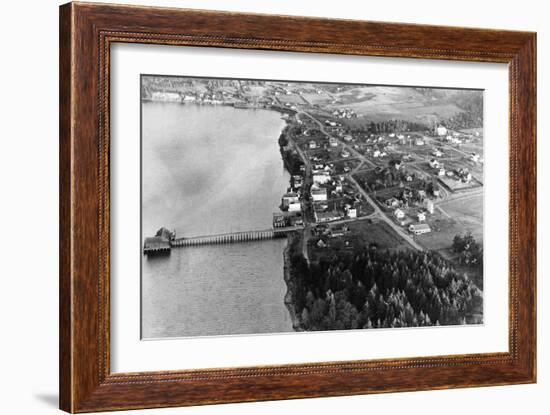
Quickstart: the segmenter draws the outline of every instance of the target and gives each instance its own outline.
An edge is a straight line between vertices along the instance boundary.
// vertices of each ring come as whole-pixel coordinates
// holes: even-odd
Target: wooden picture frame
[[[536,33],[312,18],[98,4],[70,3],[60,7],[60,405],[61,409],[70,412],[83,412],[328,396],[529,383],[536,382]],[[509,352],[398,359],[293,364],[276,366],[135,373],[110,373],[110,286],[109,99],[110,45],[120,43],[205,46],[223,48],[252,49],[504,63],[509,64],[510,181],[509,254]]]

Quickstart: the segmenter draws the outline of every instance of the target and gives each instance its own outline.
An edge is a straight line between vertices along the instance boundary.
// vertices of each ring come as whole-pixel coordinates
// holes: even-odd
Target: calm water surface
[[[272,212],[278,210],[281,196],[289,185],[289,177],[283,166],[276,140],[285,124],[280,115],[273,111],[239,109],[223,106],[204,106],[149,102],[142,104],[142,236],[152,236],[161,225],[176,230],[178,236],[197,236],[243,230],[271,228]],[[142,256],[142,336],[146,338],[284,332],[292,331],[290,316],[283,302],[286,288],[283,278],[283,250],[287,240],[269,240],[238,244],[216,245],[173,249],[170,256],[150,258]]]

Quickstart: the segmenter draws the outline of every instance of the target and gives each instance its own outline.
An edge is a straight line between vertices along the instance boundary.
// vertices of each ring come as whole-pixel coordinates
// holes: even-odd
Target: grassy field
[[[467,230],[471,231],[473,235],[479,242],[483,242],[483,195],[480,194],[473,197],[457,200],[442,204],[440,207],[451,216],[456,218],[463,226]]]
[[[483,243],[483,196],[480,194],[473,197],[446,202],[439,204],[433,214],[428,216],[427,222],[433,230],[430,233],[414,237],[424,248],[432,250],[445,250],[451,247],[455,235],[460,234],[465,234],[469,230],[478,242]]]
[[[282,102],[282,103],[299,104],[304,104],[305,102],[299,95],[295,94],[291,94],[289,95],[281,95],[277,96],[278,100]]]

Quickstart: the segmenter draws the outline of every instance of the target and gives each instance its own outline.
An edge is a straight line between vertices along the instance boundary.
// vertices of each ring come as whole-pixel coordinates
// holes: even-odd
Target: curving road
[[[424,251],[424,248],[419,245],[413,238],[402,230],[402,228],[397,225],[385,215],[385,214],[372,199],[353,177],[349,176],[349,180],[355,185],[358,190],[367,201],[373,208],[378,217],[389,225],[393,230],[413,247],[420,251]]]

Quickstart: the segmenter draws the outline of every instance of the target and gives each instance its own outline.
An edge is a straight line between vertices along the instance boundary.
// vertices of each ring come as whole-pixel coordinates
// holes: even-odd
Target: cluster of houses
[[[442,126],[435,127],[435,135],[448,142],[452,144],[460,145],[461,144],[471,142],[474,136],[479,137],[479,132],[475,132],[474,134],[468,134],[455,131],[449,131],[446,127]]]
[[[347,108],[343,109],[337,109],[333,110],[332,115],[337,118],[342,119],[347,119],[356,118],[357,116],[356,112],[353,109]]]
[[[472,179],[472,175],[467,168],[461,168],[457,170],[446,170],[443,163],[441,163],[435,159],[431,159],[429,162],[429,166],[436,171],[438,176],[444,176],[455,179],[462,182],[466,183],[470,183]]]
[[[334,225],[330,227],[324,224],[318,224],[313,230],[313,235],[318,236],[319,238],[316,243],[318,248],[323,248],[328,247],[329,239],[345,237],[350,231],[349,227],[345,224]],[[349,241],[346,241],[346,244],[349,245]]]
[[[291,186],[281,199],[281,212],[277,212],[273,213],[273,227],[278,228],[290,226],[302,226],[304,225],[302,213],[302,204],[301,200],[303,184],[303,176],[298,174],[299,175],[292,175],[290,182]]]
[[[388,198],[385,202],[386,207],[393,210],[393,216],[398,223],[402,226],[406,226],[409,225],[409,230],[416,234],[426,233],[432,231],[428,225],[419,227],[417,226],[426,221],[427,216],[434,213],[434,201],[428,198],[424,190],[413,190],[409,188],[406,188],[395,196]],[[412,223],[414,218],[407,216],[407,211],[413,200],[416,204],[421,203],[422,208],[415,209],[414,220],[415,218],[417,223]]]

